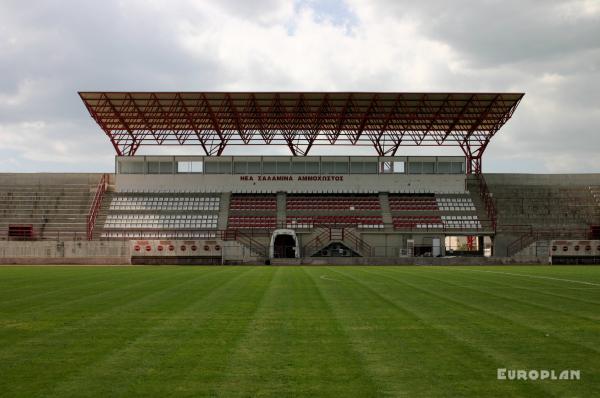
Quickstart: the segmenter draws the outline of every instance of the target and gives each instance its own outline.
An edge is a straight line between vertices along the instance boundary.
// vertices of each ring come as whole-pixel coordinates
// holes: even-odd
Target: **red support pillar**
[[[473,236],[467,236],[467,247],[469,251],[473,251],[475,247],[475,237]]]
[[[467,174],[481,174],[482,170],[482,167],[481,156],[475,157],[473,155],[467,154]]]
[[[482,157],[484,152],[487,145],[487,141],[486,143],[475,148],[475,150],[468,142],[460,144],[462,150],[466,157],[466,172],[468,175],[475,174],[482,174]]]

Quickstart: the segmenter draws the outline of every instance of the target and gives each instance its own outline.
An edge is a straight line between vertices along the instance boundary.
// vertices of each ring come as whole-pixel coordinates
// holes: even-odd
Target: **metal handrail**
[[[95,224],[95,222],[102,204],[102,200],[106,191],[108,179],[108,174],[103,174],[97,187],[96,192],[89,211],[87,219],[87,239],[92,241],[93,237],[93,231]]]
[[[496,232],[497,222],[497,213],[496,206],[493,199],[492,195],[490,192],[484,177],[482,173],[474,174],[478,180],[479,184],[479,190],[480,196],[484,205],[486,209],[487,215],[491,221],[493,231]]]

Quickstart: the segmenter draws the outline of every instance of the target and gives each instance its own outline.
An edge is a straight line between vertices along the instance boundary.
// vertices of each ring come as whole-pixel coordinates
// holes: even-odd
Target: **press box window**
[[[276,162],[263,162],[263,174],[276,174]]]
[[[231,162],[206,162],[205,167],[205,173],[210,174],[231,174]]]
[[[234,173],[237,174],[247,174],[248,170],[247,169],[247,162],[234,162]]]
[[[290,162],[276,162],[276,170],[277,174],[289,174],[290,172]]]
[[[203,169],[203,162],[201,161],[180,161],[178,162],[177,163],[177,173],[202,173]]]
[[[322,162],[322,174],[347,174],[348,172],[348,163],[344,162]]]
[[[404,162],[402,161],[389,161],[385,162],[381,162],[380,165],[380,169],[382,174],[400,173],[403,174],[404,172]]]
[[[120,162],[119,163],[119,173],[122,174],[144,174],[144,162],[140,161],[130,162],[132,161],[122,161]]]
[[[151,161],[147,163],[148,165],[148,173],[151,174],[172,174],[173,172],[173,162],[169,162]]]
[[[260,174],[261,170],[261,166],[260,162],[248,162],[247,165],[247,170],[248,174]]]
[[[422,163],[420,162],[410,162],[408,168],[410,174],[421,174],[422,172]]]
[[[452,172],[452,166],[451,168],[452,163],[448,162],[438,162],[437,167],[438,165],[438,173],[441,174],[451,174]]]
[[[465,171],[463,162],[452,162],[452,173],[455,174],[463,174]]]
[[[294,174],[306,174],[306,162],[293,162],[291,168],[291,173]]]
[[[350,165],[350,173],[353,174],[376,174],[377,172],[377,163],[373,162],[351,162]]]
[[[319,162],[307,162],[303,161],[301,162],[292,162],[291,171],[292,174],[319,174]]]
[[[422,173],[425,174],[434,174],[435,172],[435,163],[433,162],[423,162],[422,167]]]

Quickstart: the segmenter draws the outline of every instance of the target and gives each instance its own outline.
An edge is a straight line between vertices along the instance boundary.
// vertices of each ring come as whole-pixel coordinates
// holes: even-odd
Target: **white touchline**
[[[449,267],[450,270],[478,272],[491,273],[508,275],[534,278],[561,281],[575,283],[590,285],[595,286],[600,286],[600,284],[596,283],[559,278],[548,277],[535,275],[523,274],[496,271],[484,270],[465,269],[461,268],[453,268]]]

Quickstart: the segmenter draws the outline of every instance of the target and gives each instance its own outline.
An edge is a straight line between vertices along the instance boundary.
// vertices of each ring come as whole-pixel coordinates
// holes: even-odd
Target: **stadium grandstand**
[[[483,156],[491,140],[510,119],[525,94],[519,93],[214,92],[79,92],[84,106],[115,148],[115,171],[107,174],[0,174],[0,203],[1,261],[43,261],[163,263],[316,263],[389,264],[434,263],[502,261],[548,261],[568,254],[570,261],[600,261],[600,175],[483,174]],[[140,146],[196,146],[200,155],[168,156],[137,155]],[[226,155],[226,149],[232,145],[288,147],[289,155]],[[349,149],[348,154],[319,156],[309,154],[316,145]],[[428,147],[456,147],[456,156],[431,156]],[[352,156],[353,145],[373,148],[372,156]],[[404,147],[422,147],[423,155],[409,156],[401,154]]]

